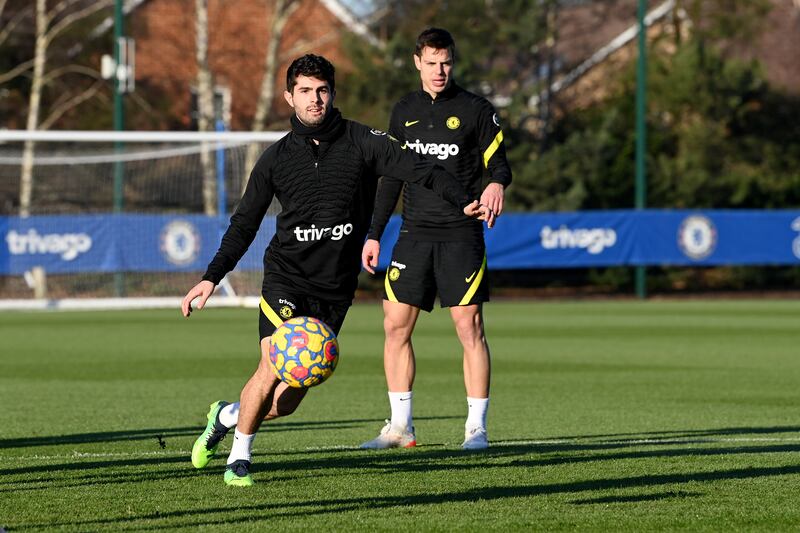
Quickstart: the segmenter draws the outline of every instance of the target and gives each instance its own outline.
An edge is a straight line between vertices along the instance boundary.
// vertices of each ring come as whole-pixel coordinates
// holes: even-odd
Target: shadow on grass
[[[164,438],[198,434],[203,429],[194,426],[178,428],[155,428],[132,430],[85,433],[65,435],[59,435],[23,438],[0,439],[0,449],[7,449],[59,445],[66,445],[122,441],[156,440],[159,435]]]
[[[625,503],[631,503],[653,501],[680,498],[698,497],[703,495],[703,493],[679,491],[668,491],[651,494],[647,494],[626,496],[611,496],[580,500],[576,500],[569,503],[577,505],[604,504]]]
[[[312,470],[377,468],[404,471],[451,469],[454,465],[440,462],[457,459],[466,461],[457,468],[470,468],[499,467],[540,466],[627,459],[766,453],[800,452],[800,443],[781,443],[741,445],[710,446],[710,442],[701,438],[688,440],[671,437],[652,440],[634,438],[609,440],[564,442],[564,438],[547,439],[530,444],[517,441],[496,441],[490,449],[475,453],[432,445],[409,450],[366,451],[353,448],[310,450],[267,451],[255,454],[258,463],[265,464],[269,470],[295,472]],[[165,453],[118,458],[100,459],[77,454],[65,463],[1,469],[0,474],[5,475],[100,469],[113,469],[141,466],[176,464],[189,461],[187,456]],[[182,434],[184,428],[159,430],[155,429],[127,432],[132,435],[160,432],[166,436]],[[340,423],[333,422],[290,423],[293,427],[306,426],[317,428],[321,426],[341,427]],[[755,433],[777,428],[747,428],[742,433]],[[111,440],[121,440],[125,432],[116,432]],[[531,458],[535,454],[559,454],[555,456]],[[195,427],[190,435],[198,434]],[[271,431],[279,424],[271,424]],[[64,443],[85,441],[78,439]],[[708,429],[703,435],[712,434]],[[354,420],[353,424],[364,421]]]
[[[298,454],[298,459],[269,453],[255,455],[254,468],[256,475],[268,475],[271,482],[342,475],[342,471],[352,470],[356,472],[375,474],[428,473],[453,471],[480,470],[491,468],[528,468],[632,459],[747,454],[800,453],[800,444],[794,445],[776,445],[646,450],[635,450],[613,453],[582,454],[582,452],[609,448],[596,446],[503,446],[476,453],[459,450],[430,450],[386,451],[340,450],[323,453],[324,457],[314,459],[311,453]],[[149,456],[137,458],[82,461],[14,468],[0,469],[0,476],[7,477],[0,482],[0,492],[6,487],[60,483],[63,487],[85,485],[88,480],[114,484],[140,481],[144,478],[155,480],[223,472],[224,461],[219,457],[212,467],[199,472],[190,467],[188,456]],[[534,455],[553,452],[565,453],[554,457],[530,457]],[[164,468],[170,465],[185,465],[180,468]],[[23,479],[11,480],[10,476],[21,476]],[[131,469],[142,466],[146,471]]]
[[[662,438],[666,437],[675,438],[706,437],[717,437],[743,435],[762,435],[786,433],[795,433],[800,432],[800,426],[773,426],[769,427],[735,427],[704,429],[682,430],[666,430],[658,431],[581,435],[561,436],[552,438],[552,440],[578,439],[623,438],[628,438],[636,436],[640,438]]]
[[[710,437],[788,433],[800,430],[797,426],[728,428],[627,434],[629,438],[621,438],[621,434],[553,438],[529,443],[499,442],[490,449],[477,453],[431,446],[409,450],[366,451],[355,449],[327,450],[297,450],[257,454],[254,471],[259,482],[255,490],[301,479],[333,476],[398,475],[413,473],[432,474],[475,470],[479,480],[481,471],[507,470],[512,480],[514,469],[648,458],[790,453],[800,452],[800,443],[764,443],[732,446],[730,442],[708,442]],[[679,490],[669,485],[794,475],[800,474],[800,465],[736,468],[705,472],[671,473],[586,480],[536,485],[494,486],[435,494],[423,492],[362,498],[317,499],[282,502],[278,505],[256,504],[237,508],[217,507],[83,521],[34,524],[5,524],[16,529],[68,526],[83,528],[94,525],[113,524],[114,528],[154,529],[226,524],[291,517],[303,512],[319,515],[359,510],[390,509],[411,505],[432,505],[561,494],[580,496],[593,491],[640,489],[651,493],[579,498],[569,502],[576,505],[632,503],[703,495]],[[158,454],[145,456],[96,460],[78,457],[64,463],[0,469],[0,492],[23,491],[33,492],[96,485],[149,483],[156,491],[164,481],[184,480],[188,483],[199,477],[215,477],[221,483],[224,461],[220,459],[211,467],[199,473],[190,466],[188,457]],[[121,440],[124,435],[139,435],[158,432],[168,435],[182,435],[188,428],[174,428],[66,436],[73,443],[92,435],[97,439]],[[374,420],[349,420],[345,421],[278,423],[270,424],[294,430],[303,428],[330,429]],[[254,492],[255,499],[264,498],[264,492]]]
[[[459,491],[368,497],[315,499],[286,502],[224,507],[205,506],[201,509],[171,511],[112,518],[28,524],[7,524],[15,530],[72,526],[80,528],[104,525],[114,525],[115,529],[171,529],[177,527],[216,526],[243,523],[252,525],[258,522],[309,514],[317,516],[353,511],[392,510],[409,506],[436,505],[458,503],[502,501],[506,499],[545,496],[562,494],[577,495],[593,491],[635,489],[657,489],[667,485],[702,483],[731,480],[754,480],[760,478],[800,474],[800,465],[794,466],[730,469],[711,472],[693,472],[610,478],[536,485],[495,486]],[[681,497],[695,497],[699,494],[675,490],[652,494],[576,500],[574,504],[599,503],[631,503]],[[146,524],[146,522],[163,520],[169,523]],[[254,497],[263,497],[263,493],[253,492]]]
[[[194,426],[175,428],[157,428],[73,434],[23,438],[0,439],[0,450],[5,449],[60,445],[66,445],[122,441],[151,440],[157,440],[159,436],[165,439],[170,437],[197,436],[203,431],[204,426]],[[288,421],[272,422],[267,422],[270,432],[337,430],[356,427],[369,422],[376,422],[376,419],[352,419],[346,420],[311,421],[295,422]],[[418,417],[417,420],[435,420],[460,419],[460,416],[436,416],[432,417]]]
[[[789,427],[771,428],[747,428],[682,432],[654,432],[634,435],[671,435],[655,440],[636,438],[622,439],[612,434],[613,440],[563,442],[573,437],[546,439],[529,444],[516,441],[495,441],[491,448],[477,453],[431,445],[408,450],[363,451],[354,447],[332,450],[295,450],[255,453],[255,464],[274,472],[291,472],[290,478],[295,479],[298,472],[352,469],[372,469],[407,472],[494,467],[531,467],[630,459],[800,452],[800,443],[763,443],[732,445],[728,441],[717,445],[701,438],[686,440],[680,436],[783,433],[799,428]],[[78,455],[61,463],[0,469],[0,475],[7,476],[26,474],[116,469],[132,467],[188,463],[188,456],[164,453],[118,458],[100,459]],[[58,437],[39,437],[36,441],[66,444],[126,440],[151,439],[156,432],[164,436],[197,435],[197,428],[173,428],[87,434]],[[374,420],[353,420],[347,421],[270,423],[270,432],[278,426],[295,429],[336,429],[350,424],[355,425]],[[43,480],[29,477],[25,482],[37,482]],[[0,481],[0,486],[21,482]],[[594,435],[585,438],[598,438]]]

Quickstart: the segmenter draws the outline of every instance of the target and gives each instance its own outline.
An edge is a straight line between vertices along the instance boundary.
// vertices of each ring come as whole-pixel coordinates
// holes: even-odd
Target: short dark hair
[[[327,82],[332,93],[335,88],[335,68],[328,60],[321,56],[311,54],[307,54],[294,60],[287,70],[286,79],[286,85],[287,91],[291,93],[294,87],[297,83],[297,78],[301,75],[309,77],[313,77]]]
[[[425,30],[418,36],[415,48],[415,55],[421,57],[422,50],[426,47],[437,49],[447,49],[450,54],[451,59],[455,59],[455,43],[453,37],[446,29],[432,27]]]

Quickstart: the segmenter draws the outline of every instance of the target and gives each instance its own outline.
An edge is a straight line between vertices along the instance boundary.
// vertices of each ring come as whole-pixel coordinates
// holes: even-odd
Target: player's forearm
[[[461,210],[473,201],[462,185],[458,182],[454,176],[441,167],[435,165],[423,179],[418,183],[432,190],[446,201],[450,203]]]
[[[504,161],[496,165],[490,165],[489,167],[490,177],[488,181],[490,183],[497,183],[507,188],[512,182],[512,175],[510,167],[506,161]]]
[[[403,186],[401,181],[389,177],[385,177],[380,180],[377,191],[372,222],[368,234],[368,238],[376,240],[380,239],[393,212]]]
[[[231,271],[233,270],[238,262],[247,250],[249,246],[255,238],[257,231],[257,227],[253,230],[248,228],[244,228],[236,225],[232,222],[222,239],[219,249],[210,263],[202,279],[210,281],[216,285]]]
[[[402,148],[398,142],[390,140],[381,144],[376,163],[375,169],[378,174],[395,178],[407,182],[417,184],[432,190],[442,198],[462,211],[472,200],[468,193],[455,177],[434,163],[411,151]],[[373,144],[373,149],[378,145]]]

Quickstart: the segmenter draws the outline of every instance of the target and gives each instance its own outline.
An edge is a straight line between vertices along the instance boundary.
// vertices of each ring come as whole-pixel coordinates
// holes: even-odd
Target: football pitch
[[[377,435],[389,410],[382,369],[382,316],[378,302],[354,305],[340,335],[341,357],[334,377],[310,393],[295,415],[265,424],[255,442],[253,488],[226,487],[221,479],[231,436],[221,443],[222,453],[203,471],[194,470],[189,459],[191,445],[204,426],[209,403],[221,399],[233,401],[258,361],[256,310],[208,308],[184,320],[178,310],[0,314],[0,527],[10,532],[40,530],[95,531],[202,529],[329,531],[734,530],[788,531],[800,528],[800,301],[494,302],[486,307],[487,334],[492,348],[493,369],[488,452],[461,451],[466,411],[460,349],[446,311],[421,316],[414,342],[418,357],[414,412],[419,447],[406,450],[359,451],[356,445]]]

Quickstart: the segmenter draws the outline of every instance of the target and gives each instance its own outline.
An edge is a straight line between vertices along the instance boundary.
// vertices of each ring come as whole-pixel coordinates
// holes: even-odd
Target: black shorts
[[[401,237],[393,249],[391,263],[387,271],[384,284],[384,299],[411,305],[431,312],[437,292],[442,307],[469,305],[489,301],[489,294],[485,246],[482,238],[469,241],[419,241],[409,237]]]
[[[266,278],[263,283],[259,311],[259,328],[260,340],[271,336],[277,327],[290,318],[300,316],[310,316],[325,322],[337,336],[352,302],[351,300],[331,301],[307,294],[293,287],[288,283],[283,283],[272,278]]]

